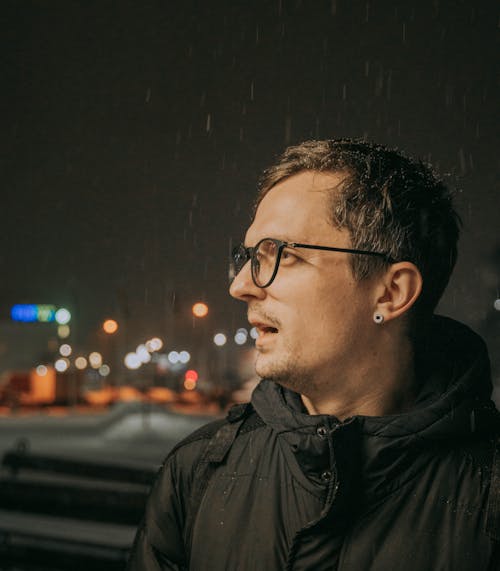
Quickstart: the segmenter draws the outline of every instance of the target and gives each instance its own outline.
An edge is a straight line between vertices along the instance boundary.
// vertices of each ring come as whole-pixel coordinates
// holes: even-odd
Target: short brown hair
[[[331,222],[335,227],[348,229],[353,248],[383,252],[396,261],[411,261],[420,269],[424,283],[418,306],[427,314],[432,313],[448,282],[456,261],[460,219],[453,206],[451,193],[431,167],[408,157],[399,151],[362,140],[345,139],[313,140],[287,148],[274,165],[265,170],[261,178],[255,210],[263,198],[278,182],[301,171],[342,172],[346,175],[337,192],[332,194]],[[351,257],[353,274],[359,280],[366,278],[385,268],[388,262],[378,257],[355,255]]]

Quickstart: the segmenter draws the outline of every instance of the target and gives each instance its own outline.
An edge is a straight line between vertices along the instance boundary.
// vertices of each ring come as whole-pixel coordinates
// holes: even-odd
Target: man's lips
[[[272,326],[267,325],[258,323],[253,326],[256,328],[260,335],[262,334],[271,333],[277,333],[278,329]]]
[[[273,334],[278,333],[278,328],[275,327],[275,326],[265,322],[253,319],[250,319],[249,322],[253,327],[255,327],[259,334],[259,336],[262,335],[271,333]]]

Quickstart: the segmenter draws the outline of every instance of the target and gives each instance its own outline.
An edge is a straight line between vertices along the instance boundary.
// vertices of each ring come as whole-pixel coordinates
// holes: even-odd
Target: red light
[[[198,374],[196,370],[195,370],[189,369],[191,370],[187,370],[185,374],[185,379],[188,380],[195,382],[198,380]]]

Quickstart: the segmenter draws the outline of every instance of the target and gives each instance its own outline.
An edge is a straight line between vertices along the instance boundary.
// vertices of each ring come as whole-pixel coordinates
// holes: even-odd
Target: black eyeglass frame
[[[293,242],[288,242],[278,239],[266,237],[262,239],[253,247],[245,247],[242,243],[233,249],[231,259],[232,268],[234,275],[231,276],[231,281],[238,275],[248,261],[251,261],[251,274],[254,285],[262,289],[269,287],[276,277],[284,248],[288,247],[294,248],[317,249],[315,250],[342,252],[351,254],[370,255],[384,258],[386,262],[390,264],[395,263],[394,259],[385,253],[364,250],[336,247],[306,244]],[[274,270],[268,282],[263,285],[258,285],[255,273],[255,266],[258,261],[254,254],[258,249],[260,244],[265,241],[272,241],[278,248]],[[240,256],[244,254],[244,261],[240,264],[235,260],[236,256]],[[239,270],[235,270],[239,267]]]

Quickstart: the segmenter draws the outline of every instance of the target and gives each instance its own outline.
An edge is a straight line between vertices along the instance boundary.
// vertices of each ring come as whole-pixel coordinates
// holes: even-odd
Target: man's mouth
[[[259,338],[263,337],[265,335],[278,333],[278,329],[276,327],[262,323],[258,322],[251,323],[256,329],[258,333]]]
[[[271,316],[260,315],[257,313],[252,315],[249,311],[248,320],[251,325],[255,328],[258,334],[257,341],[263,340],[265,338],[269,338],[273,335],[277,334],[280,330],[275,326],[281,324],[276,320],[271,318]]]
[[[256,327],[259,334],[266,334],[271,333],[271,334],[279,332],[278,331],[278,329],[274,327],[270,326],[258,325]]]

